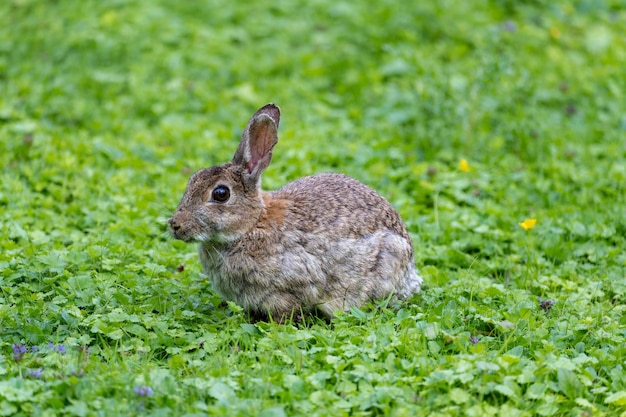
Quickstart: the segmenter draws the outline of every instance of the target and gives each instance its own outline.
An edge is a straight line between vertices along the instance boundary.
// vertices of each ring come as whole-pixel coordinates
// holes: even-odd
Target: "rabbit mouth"
[[[216,245],[229,243],[237,240],[240,236],[232,236],[227,234],[221,233],[207,233],[191,234],[178,228],[173,227],[170,223],[169,230],[172,237],[178,240],[188,243],[195,242],[199,242],[207,244],[211,244]]]
[[[183,233],[174,229],[170,226],[169,231],[170,231],[170,235],[175,239],[183,241],[187,243],[197,240],[194,236],[190,236],[185,233]]]
[[[196,240],[195,236],[189,232],[189,228],[184,226],[184,222],[181,222],[174,216],[168,220],[168,228],[171,236],[176,239],[186,242],[191,242]]]

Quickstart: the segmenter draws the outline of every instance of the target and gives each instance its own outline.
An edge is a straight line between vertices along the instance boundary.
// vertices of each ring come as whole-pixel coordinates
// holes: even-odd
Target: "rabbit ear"
[[[273,103],[269,103],[259,109],[251,118],[246,126],[246,130],[249,128],[255,118],[261,114],[265,114],[271,117],[274,121],[278,129],[280,118],[280,108]]]
[[[280,113],[279,107],[271,103],[256,111],[248,123],[243,133],[241,141],[232,161],[235,164],[242,165],[247,173],[256,184],[261,174],[267,167],[271,161],[272,151],[278,140],[277,135]]]

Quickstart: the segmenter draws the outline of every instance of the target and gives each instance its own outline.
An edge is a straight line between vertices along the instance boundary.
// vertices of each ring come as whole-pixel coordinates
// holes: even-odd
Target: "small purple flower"
[[[33,353],[37,353],[39,350],[37,346],[32,346],[31,348],[31,352]]]
[[[66,348],[64,344],[55,345],[51,342],[48,342],[48,346],[51,351],[53,352],[57,352],[63,354],[67,353],[66,352]]]
[[[552,307],[555,303],[554,301],[550,300],[543,300],[541,301],[540,302],[540,307],[546,312],[548,312]]]
[[[478,337],[474,336],[473,336],[469,338],[469,341],[473,344],[477,344],[479,341]]]
[[[138,386],[134,388],[134,392],[138,395],[143,397],[147,397],[153,395],[153,391],[151,387],[144,385],[140,386]]]
[[[30,369],[29,372],[29,376],[33,378],[41,378],[42,374],[42,368],[39,368],[35,369]]]
[[[28,352],[28,348],[25,346],[21,344],[12,344],[13,356],[13,358],[16,362],[22,360],[24,354]]]
[[[503,22],[501,26],[503,31],[510,32],[516,32],[517,30],[517,25],[514,21],[508,20],[504,22]]]
[[[12,344],[12,348],[15,355],[17,353],[21,353],[23,354],[27,352],[28,352],[28,348],[24,345],[20,344]]]

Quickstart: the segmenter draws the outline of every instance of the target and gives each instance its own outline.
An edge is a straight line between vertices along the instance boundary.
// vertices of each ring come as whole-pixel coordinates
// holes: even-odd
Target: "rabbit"
[[[196,172],[189,180],[181,201],[168,223],[170,233],[175,238],[186,242],[199,241],[199,256],[203,271],[211,280],[214,290],[222,297],[239,305],[253,317],[267,318],[279,322],[308,313],[319,312],[330,321],[335,312],[361,306],[369,301],[385,299],[403,300],[420,291],[423,280],[415,267],[412,241],[400,216],[390,203],[371,188],[352,178],[338,173],[324,173],[301,178],[276,191],[261,190],[261,175],[270,163],[280,120],[280,108],[271,103],[259,109],[248,122],[232,161]]]

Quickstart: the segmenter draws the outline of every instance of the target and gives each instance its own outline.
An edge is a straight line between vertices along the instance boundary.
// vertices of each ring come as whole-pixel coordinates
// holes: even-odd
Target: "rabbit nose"
[[[180,225],[178,224],[174,218],[170,218],[168,221],[168,223],[171,229],[175,231],[177,231],[180,229]]]

